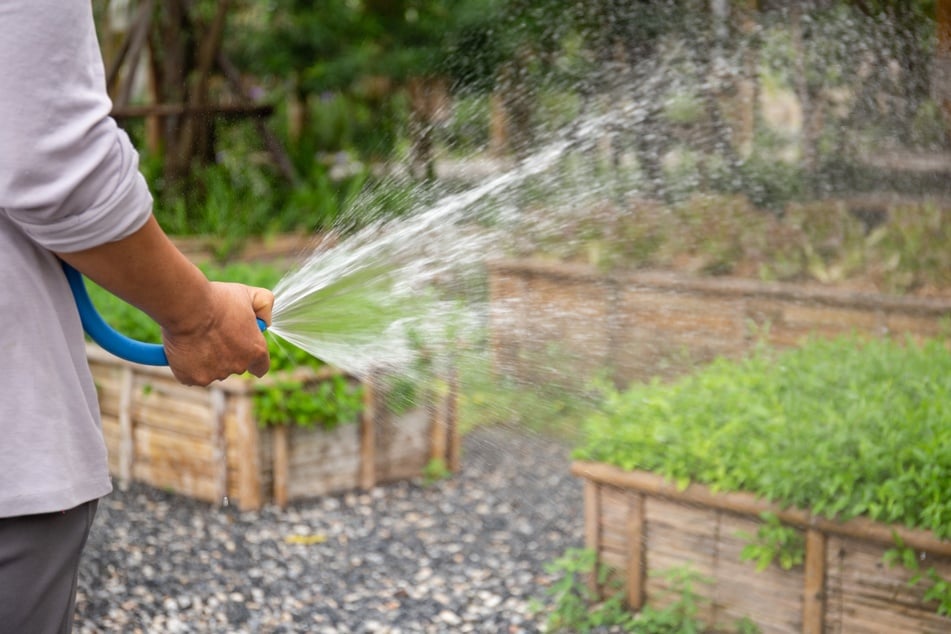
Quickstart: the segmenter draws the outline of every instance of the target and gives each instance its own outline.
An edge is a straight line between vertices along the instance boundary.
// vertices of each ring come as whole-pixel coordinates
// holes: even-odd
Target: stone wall
[[[529,260],[498,261],[489,266],[490,327],[495,365],[500,372],[525,381],[554,380],[577,386],[604,370],[620,386],[635,380],[674,376],[720,356],[740,357],[761,341],[777,346],[793,346],[809,335],[832,336],[854,333],[873,336],[906,335],[923,338],[946,334],[951,310],[951,298],[938,299],[891,296],[829,288],[731,278],[697,278],[661,272],[602,273],[590,266]]]

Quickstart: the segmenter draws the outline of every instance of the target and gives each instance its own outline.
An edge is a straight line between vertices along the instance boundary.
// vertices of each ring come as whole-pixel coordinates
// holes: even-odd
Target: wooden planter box
[[[717,493],[695,483],[682,490],[654,473],[625,471],[602,463],[574,463],[572,473],[584,479],[586,546],[598,553],[598,561],[616,570],[623,580],[627,603],[636,610],[647,602],[663,606],[664,578],[651,573],[687,565],[714,583],[696,588],[705,600],[700,615],[708,625],[727,629],[743,616],[752,619],[764,633],[951,633],[951,618],[936,615],[937,604],[921,600],[926,583],[910,589],[908,582],[913,574],[900,566],[890,567],[883,563],[883,554],[895,545],[895,533],[920,554],[923,571],[933,566],[943,578],[951,578],[951,542],[937,540],[932,533],[887,525],[860,518],[842,522],[831,521],[798,509],[782,508],[744,493]],[[806,547],[804,563],[787,571],[774,564],[761,573],[739,556],[747,541],[737,533],[756,534],[763,510],[775,513],[782,523],[802,531]]]
[[[419,476],[432,459],[442,459],[451,471],[458,469],[459,451],[454,388],[439,400],[395,416],[386,406],[386,397],[370,383],[364,382],[364,407],[360,419],[332,430],[294,426],[261,427],[254,418],[253,402],[256,386],[290,378],[310,386],[342,373],[329,367],[317,372],[307,369],[261,379],[233,377],[205,388],[181,386],[167,368],[142,366],[118,359],[91,344],[86,351],[97,388],[111,471],[122,483],[134,480],[212,503],[236,503],[242,510],[254,510],[270,500],[282,506],[289,502]]]
[[[797,284],[723,277],[699,278],[673,273],[639,271],[607,273],[586,265],[529,260],[495,261],[489,267],[490,329],[495,367],[526,382],[556,381],[573,387],[608,370],[618,386],[655,377],[676,377],[718,357],[742,358],[762,340],[776,347],[796,346],[807,336],[839,336],[846,335],[935,337],[942,333],[942,324],[951,314],[951,298],[900,297]],[[564,359],[553,364],[549,357],[554,348]]]

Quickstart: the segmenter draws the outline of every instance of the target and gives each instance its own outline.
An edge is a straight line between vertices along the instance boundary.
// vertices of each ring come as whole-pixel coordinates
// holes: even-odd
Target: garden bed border
[[[254,418],[252,399],[257,387],[292,381],[307,384],[350,375],[329,365],[318,369],[303,367],[258,378],[232,376],[203,388],[178,384],[169,368],[139,365],[117,358],[96,345],[87,343],[86,352],[95,377],[102,410],[103,392],[99,385],[101,367],[118,371],[117,402],[102,413],[105,433],[108,417],[118,418],[117,437],[111,443],[110,469],[122,487],[134,480],[154,486],[170,488],[183,495],[220,503],[235,501],[241,510],[258,510],[269,498],[282,508],[295,496],[291,493],[290,435],[309,431],[284,425],[272,425],[261,429]],[[187,483],[181,487],[168,484],[160,469],[138,468],[136,428],[143,404],[136,401],[136,386],[149,385],[149,378],[156,380],[171,412],[151,410],[150,417],[164,417],[169,427],[189,427],[189,415],[209,420],[191,420],[205,429],[201,452],[214,469],[212,491],[205,485]],[[374,372],[365,379],[359,379],[364,391],[362,411],[355,423],[358,427],[358,438],[356,475],[342,483],[328,485],[326,493],[339,492],[347,488],[369,489],[379,483],[409,475],[403,467],[395,468],[396,475],[380,472],[380,443],[386,439],[376,438],[380,425],[391,415],[382,404]],[[456,409],[457,387],[451,378],[446,394],[423,404],[428,428],[425,451],[427,455],[414,457],[414,463],[440,459],[451,473],[458,471],[460,464],[460,443]],[[188,439],[176,439],[177,450],[187,454],[192,445]],[[268,440],[270,464],[262,465],[262,442]],[[266,487],[263,476],[264,466],[270,470],[272,487]],[[314,433],[325,431],[315,427]],[[178,407],[189,411],[176,412]],[[416,476],[421,469],[413,469]]]
[[[601,487],[611,487],[636,493],[636,500],[628,510],[625,522],[628,548],[625,565],[622,571],[626,601],[631,609],[638,610],[645,604],[647,564],[645,498],[660,498],[682,504],[714,510],[758,520],[762,512],[772,513],[784,524],[801,529],[805,532],[805,554],[803,564],[802,612],[802,633],[819,634],[826,631],[828,539],[834,536],[874,543],[887,547],[896,545],[895,536],[899,537],[908,548],[944,557],[951,557],[951,542],[938,539],[929,531],[885,524],[861,517],[838,521],[814,515],[807,511],[770,502],[749,493],[737,492],[716,492],[704,485],[693,483],[682,489],[673,482],[656,473],[641,471],[628,471],[603,463],[577,461],[572,464],[571,473],[584,480],[585,547],[597,553],[598,561],[602,560],[602,530]],[[589,581],[594,592],[602,592],[593,574]]]

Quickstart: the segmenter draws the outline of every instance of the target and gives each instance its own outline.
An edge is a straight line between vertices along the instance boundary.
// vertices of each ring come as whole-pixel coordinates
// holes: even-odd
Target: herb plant
[[[919,563],[922,559],[914,549],[906,545],[899,535],[893,534],[896,546],[885,553],[884,561],[888,566],[900,565],[909,571],[913,573],[908,582],[908,587],[915,587],[922,583],[927,584],[922,598],[926,601],[934,601],[938,602],[937,613],[946,616],[951,616],[951,580],[946,579],[940,575],[934,566],[923,570]]]
[[[598,565],[595,550],[570,547],[563,555],[546,566],[546,573],[559,575],[547,592],[553,600],[547,623],[547,632],[588,632],[609,630],[637,634],[699,634],[710,631],[697,616],[704,600],[697,587],[702,584],[709,584],[710,580],[688,566],[677,567],[653,573],[664,578],[667,588],[663,593],[665,607],[646,605],[636,613],[629,611],[624,602],[621,583],[610,567]],[[746,617],[737,621],[734,630],[744,634],[756,634],[761,630]],[[592,590],[588,582],[593,574],[597,574],[597,584],[602,590],[603,597]]]
[[[743,561],[755,561],[757,572],[761,572],[776,560],[783,570],[788,570],[803,563],[805,554],[805,541],[800,531],[793,527],[783,525],[774,513],[764,512],[760,514],[763,523],[754,535],[740,533],[740,537],[746,539],[748,543],[743,549],[740,556]]]
[[[859,516],[933,531],[941,539],[951,535],[951,404],[951,356],[943,341],[905,342],[844,338],[836,340],[813,339],[797,349],[781,353],[764,349],[739,362],[719,360],[695,374],[670,384],[635,385],[625,392],[609,392],[602,410],[587,421],[586,438],[575,453],[576,458],[607,462],[625,469],[641,469],[660,473],[684,487],[693,480],[722,491],[747,491],[781,504],[797,506],[827,517],[847,518]]]

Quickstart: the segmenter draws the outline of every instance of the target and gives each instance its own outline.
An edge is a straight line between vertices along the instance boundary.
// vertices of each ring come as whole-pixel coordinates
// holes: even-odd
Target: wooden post
[[[645,598],[646,549],[645,496],[639,493],[630,493],[629,500],[627,523],[628,549],[627,558],[626,598],[629,609],[636,611],[643,607]]]
[[[252,403],[250,394],[242,394],[238,399],[236,404],[235,419],[238,448],[237,454],[239,463],[235,465],[238,473],[238,502],[240,510],[257,510],[263,505],[259,454],[259,434],[252,413]]]
[[[941,108],[944,118],[946,138],[951,141],[951,0],[936,0],[936,23],[937,38],[933,71],[932,84],[933,96]]]
[[[376,472],[375,437],[376,419],[375,374],[371,372],[363,383],[363,410],[360,420],[360,450],[359,487],[364,490],[372,489],[376,482]]]
[[[209,389],[209,402],[212,419],[212,427],[215,431],[214,442],[214,459],[217,470],[215,483],[216,499],[222,504],[227,503],[228,481],[227,440],[224,420],[226,401],[225,393],[219,388],[213,387]]]
[[[596,568],[600,565],[601,557],[600,548],[601,544],[600,517],[600,487],[597,483],[586,479],[584,485],[585,531],[585,547],[596,553]],[[597,570],[594,569],[589,577],[588,581],[589,587],[593,593],[600,596],[600,588],[598,582]]]
[[[438,398],[436,393],[433,393],[429,407],[431,412],[430,439],[430,452],[431,460],[447,463],[447,434],[446,411],[444,399]],[[440,388],[434,388],[436,391]]]
[[[283,424],[272,427],[273,451],[273,493],[275,502],[280,508],[284,508],[288,501],[288,480],[289,464],[288,425]]]
[[[267,126],[260,117],[254,117],[253,121],[258,133],[262,138],[278,169],[289,183],[297,184],[300,180],[292,161],[278,138]],[[223,52],[219,50],[217,60],[218,65],[234,92],[240,96],[242,102],[248,105],[253,105],[253,101],[244,91],[241,85],[240,73],[237,68]]]
[[[125,491],[132,479],[135,457],[134,450],[134,431],[132,417],[132,394],[134,383],[133,369],[129,366],[123,365],[121,369],[118,411],[118,417],[120,437],[119,446],[119,469],[120,487]]]
[[[458,472],[461,466],[461,436],[459,432],[457,403],[459,390],[457,373],[454,368],[449,370],[448,390],[446,408],[446,420],[448,440],[446,466],[450,472]]]
[[[821,634],[824,630],[825,608],[826,535],[817,529],[808,529],[806,533],[806,544],[804,578],[803,609],[803,634]]]

